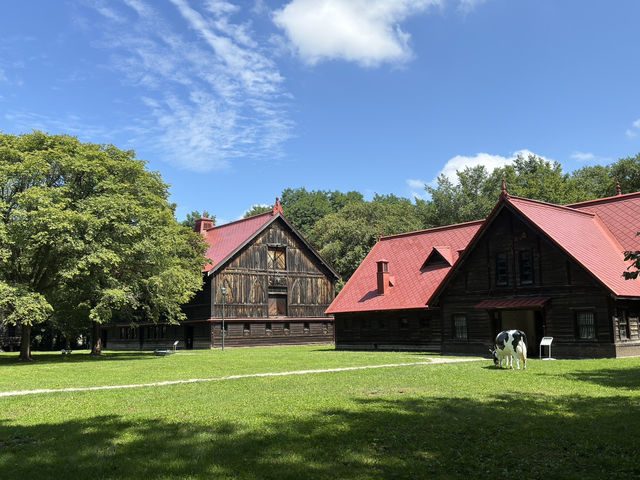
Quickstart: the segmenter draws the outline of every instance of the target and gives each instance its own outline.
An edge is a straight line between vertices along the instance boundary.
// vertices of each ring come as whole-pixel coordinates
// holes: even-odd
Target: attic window
[[[279,247],[268,247],[268,268],[274,270],[286,270],[286,249]]]
[[[451,266],[452,264],[450,260],[446,257],[449,257],[450,251],[449,247],[433,247],[433,248],[429,255],[423,264],[421,270],[425,269],[429,267],[442,267]]]

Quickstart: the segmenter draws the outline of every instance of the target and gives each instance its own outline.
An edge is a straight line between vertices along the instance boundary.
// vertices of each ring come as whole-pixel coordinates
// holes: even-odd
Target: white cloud
[[[633,138],[637,136],[640,132],[640,118],[632,123],[632,127],[626,130],[626,134],[629,138]]]
[[[419,179],[407,179],[406,182],[409,187],[410,191],[410,198],[414,198],[427,199],[429,196],[425,189],[425,185],[429,183]]]
[[[385,62],[399,63],[408,60],[412,55],[409,45],[410,35],[402,30],[398,24],[408,17],[425,12],[431,7],[442,5],[444,0],[293,0],[284,7],[275,12],[273,18],[276,25],[284,30],[288,38],[303,61],[313,64],[323,60],[341,59],[355,62],[364,66],[375,66]]]
[[[466,13],[468,13],[473,10],[479,5],[483,3],[487,0],[460,0],[458,8],[461,12]]]
[[[591,161],[596,159],[596,157],[593,153],[587,152],[574,151],[570,156],[570,158],[583,162]]]
[[[535,154],[529,150],[524,149],[512,153],[509,157],[498,155],[493,155],[486,153],[479,153],[473,156],[468,156],[458,155],[450,159],[436,177],[428,184],[433,187],[437,186],[437,177],[443,174],[454,184],[458,183],[456,172],[463,170],[468,167],[476,167],[482,164],[490,174],[496,168],[511,164],[519,154],[526,158],[530,155],[535,155],[546,160],[550,160],[543,156]]]
[[[268,51],[257,42],[250,23],[234,20],[240,8],[224,0],[210,0],[193,7],[188,0],[170,0],[178,16],[169,22],[155,4],[141,0],[122,0],[123,4],[108,4],[120,21],[114,21],[101,9],[102,3],[93,5],[107,20],[97,30],[106,33],[93,44],[112,52],[110,67],[122,74],[122,80],[128,87],[145,89],[140,98],[145,135],[134,139],[138,144],[159,152],[165,160],[193,171],[206,171],[227,167],[240,158],[272,158],[280,155],[282,144],[291,136],[292,124],[287,113],[288,93],[282,88],[283,78]],[[177,21],[186,24],[186,31],[172,25]]]

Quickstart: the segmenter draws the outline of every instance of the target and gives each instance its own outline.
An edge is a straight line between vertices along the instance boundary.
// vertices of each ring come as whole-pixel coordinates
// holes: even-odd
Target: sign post
[[[540,350],[539,355],[541,360],[542,358],[542,347],[547,345],[548,349],[548,357],[543,359],[546,360],[554,360],[551,356],[551,346],[553,339],[553,337],[543,337],[540,343]]]

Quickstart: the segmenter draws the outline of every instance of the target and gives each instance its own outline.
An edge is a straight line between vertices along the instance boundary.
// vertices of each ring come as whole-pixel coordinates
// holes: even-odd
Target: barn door
[[[184,330],[185,328],[185,348],[189,350],[193,349],[194,331],[194,327],[191,325],[185,325]]]

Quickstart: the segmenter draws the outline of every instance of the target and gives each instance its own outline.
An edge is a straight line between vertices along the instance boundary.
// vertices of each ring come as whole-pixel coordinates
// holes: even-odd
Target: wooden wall
[[[439,312],[422,309],[415,310],[397,310],[373,312],[359,312],[335,314],[336,342],[336,349],[368,349],[440,351],[441,337],[441,325]]]
[[[228,265],[214,275],[211,281],[211,318],[220,318],[222,314],[222,301],[221,288],[226,286],[225,316],[229,318],[269,318],[268,296],[270,292],[278,291],[286,293],[288,317],[322,317],[334,297],[334,280],[332,275],[290,230],[283,221],[276,220],[269,228],[256,238],[232,259]],[[286,248],[286,270],[276,270],[268,266],[268,252],[270,247]]]
[[[291,321],[275,321],[267,322],[250,320],[245,321],[237,321],[225,322],[227,330],[225,337],[225,347],[244,346],[264,346],[332,343],[334,338],[334,325],[331,319],[310,319],[306,322],[302,319],[291,319]],[[212,346],[220,349],[222,342],[221,330],[222,326],[221,322],[214,322],[211,327],[212,339]],[[272,327],[267,330],[267,326]]]
[[[438,300],[442,310],[443,352],[485,353],[492,344],[496,329],[500,329],[499,312],[475,309],[474,305],[486,299],[504,299],[518,297],[550,297],[542,309],[536,309],[541,335],[554,337],[552,349],[554,355],[572,357],[615,356],[615,351],[612,321],[614,306],[609,293],[581,266],[512,212],[505,208],[497,216],[482,239],[475,246]],[[596,340],[578,340],[576,314],[580,309],[594,312],[596,335]],[[534,278],[532,284],[521,284],[518,256],[522,250],[532,251]],[[463,341],[454,339],[453,317],[457,314],[463,314],[467,317],[468,339]],[[499,253],[506,254],[508,269],[508,284],[503,286],[497,285],[496,276],[497,261],[496,257]],[[538,355],[538,339],[529,339],[529,355]]]

